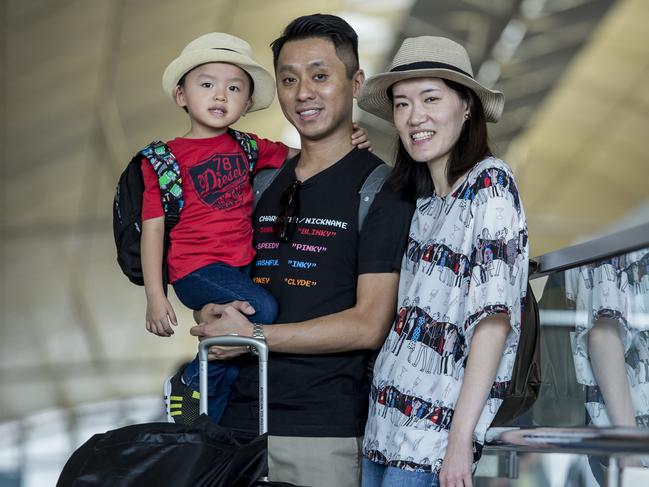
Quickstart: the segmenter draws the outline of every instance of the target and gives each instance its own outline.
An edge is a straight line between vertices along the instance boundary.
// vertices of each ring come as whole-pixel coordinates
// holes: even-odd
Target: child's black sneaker
[[[200,417],[200,393],[183,384],[181,378],[182,374],[182,370],[173,376],[166,378],[164,385],[164,396],[167,414],[167,422],[191,425]]]

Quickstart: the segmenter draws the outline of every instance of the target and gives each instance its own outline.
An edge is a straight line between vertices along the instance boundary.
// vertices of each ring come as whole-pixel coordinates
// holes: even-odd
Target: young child
[[[225,303],[236,300],[248,301],[255,310],[252,321],[272,324],[277,314],[277,303],[268,291],[252,283],[248,276],[253,257],[251,216],[253,208],[253,197],[246,157],[239,144],[227,133],[227,129],[248,112],[268,108],[274,97],[275,83],[272,75],[252,59],[252,50],[247,42],[225,33],[210,33],[193,40],[165,70],[162,80],[164,90],[190,117],[189,133],[166,143],[177,159],[181,174],[184,204],[179,222],[171,231],[167,259],[169,279],[179,300],[194,311],[209,303]],[[162,274],[164,215],[157,176],[150,163],[143,158],[142,165],[145,188],[143,199],[141,253],[147,303],[146,327],[149,332],[168,337],[174,333],[170,325],[178,325],[175,313],[164,292]],[[198,357],[165,383],[164,391],[169,421],[189,424],[199,417]],[[209,415],[218,422],[227,404],[230,386],[238,375],[238,368],[227,363],[211,361],[208,368]],[[280,167],[286,159],[296,155],[298,151],[250,134],[258,145],[258,159],[255,170]],[[363,130],[356,130],[351,141],[360,147],[368,146]]]

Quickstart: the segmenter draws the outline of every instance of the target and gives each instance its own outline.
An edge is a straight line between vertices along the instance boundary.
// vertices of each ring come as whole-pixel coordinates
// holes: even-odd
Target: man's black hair
[[[271,43],[273,54],[274,67],[277,69],[279,55],[286,42],[311,38],[324,38],[330,40],[334,45],[337,56],[346,66],[346,74],[350,80],[359,69],[358,46],[358,35],[348,23],[338,16],[320,13],[300,17],[292,21],[284,30],[281,36]]]

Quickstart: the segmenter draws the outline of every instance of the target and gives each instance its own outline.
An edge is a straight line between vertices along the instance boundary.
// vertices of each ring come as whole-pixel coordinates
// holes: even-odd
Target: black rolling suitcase
[[[201,487],[242,487],[272,485],[280,486],[289,484],[267,482],[265,477],[267,470],[267,370],[268,350],[264,341],[252,338],[235,336],[222,336],[203,340],[199,346],[200,371],[201,413],[207,414],[207,349],[213,345],[234,346],[252,346],[257,350],[259,361],[259,404],[260,430],[258,434],[224,428],[217,425],[206,416],[201,416],[198,422],[190,426],[171,423],[153,423],[134,425],[95,435],[75,451],[65,465],[57,483],[57,487],[140,487],[144,486]]]

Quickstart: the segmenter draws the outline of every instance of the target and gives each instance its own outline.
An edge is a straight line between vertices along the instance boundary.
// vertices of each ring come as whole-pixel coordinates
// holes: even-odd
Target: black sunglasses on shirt
[[[273,226],[273,236],[282,242],[286,242],[290,241],[296,230],[299,217],[299,208],[300,204],[299,195],[299,189],[302,183],[296,179],[286,187],[282,194],[280,202],[282,206],[281,212],[278,216]]]

